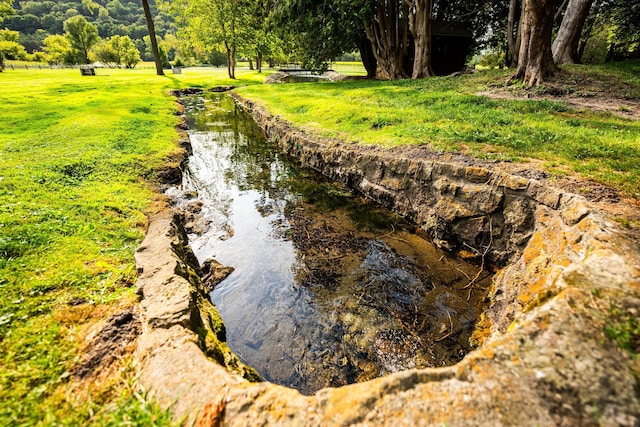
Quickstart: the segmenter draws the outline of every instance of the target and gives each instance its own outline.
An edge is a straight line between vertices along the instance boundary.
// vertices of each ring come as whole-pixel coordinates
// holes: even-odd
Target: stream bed
[[[435,367],[456,364],[472,349],[468,341],[483,307],[492,276],[479,265],[467,263],[435,248],[416,226],[354,194],[342,184],[331,182],[280,154],[275,145],[267,141],[255,123],[227,94],[206,93],[181,98],[187,119],[192,150],[182,185],[167,192],[186,213],[189,241],[201,265],[212,258],[234,271],[211,291],[211,299],[225,322],[229,347],[265,379],[310,394],[324,387],[345,385],[412,368]]]

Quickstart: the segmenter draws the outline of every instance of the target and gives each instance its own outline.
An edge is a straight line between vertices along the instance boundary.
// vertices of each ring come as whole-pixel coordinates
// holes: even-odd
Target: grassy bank
[[[225,70],[188,69],[181,75],[155,76],[152,70],[122,70],[98,69],[96,77],[81,77],[79,70],[15,69],[0,74],[0,345],[0,425],[47,425],[118,424],[137,419],[136,424],[147,425],[154,419],[160,424],[166,417],[125,385],[133,375],[124,371],[120,384],[89,384],[89,394],[66,395],[69,374],[90,327],[135,299],[133,253],[143,236],[146,212],[156,197],[150,184],[154,179],[154,171],[176,150],[175,105],[168,93],[169,89],[232,83],[225,79]],[[262,78],[245,71],[234,84],[252,84]]]
[[[295,85],[254,86],[241,89],[239,93],[266,105],[272,112],[297,125],[321,134],[369,144],[380,144],[388,147],[407,144],[427,144],[437,151],[463,151],[481,158],[512,161],[531,159],[541,160],[544,168],[553,175],[577,174],[615,187],[636,198],[640,197],[640,121],[632,121],[610,113],[597,113],[571,107],[561,100],[496,99],[476,93],[498,88],[502,90],[509,71],[488,71],[470,75],[387,82],[359,80],[336,83],[310,83]],[[557,77],[557,84],[578,97],[596,100],[605,94],[615,93],[628,99],[640,100],[640,61],[597,67],[572,67]],[[525,88],[515,86],[509,89],[506,95],[521,96]],[[535,88],[526,92],[533,96],[544,93],[544,88]],[[618,107],[621,112],[626,108],[623,101]]]

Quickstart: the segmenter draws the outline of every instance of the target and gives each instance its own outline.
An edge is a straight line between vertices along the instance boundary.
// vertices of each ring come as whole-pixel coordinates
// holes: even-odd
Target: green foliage
[[[16,10],[14,14],[6,17],[0,26],[19,31],[28,44],[22,43],[29,52],[43,49],[42,42],[47,35],[62,35],[64,31],[63,24],[65,20],[76,15],[82,15],[89,22],[96,26],[101,37],[106,39],[115,35],[128,36],[137,44],[148,32],[140,0],[124,0],[120,1],[104,0],[28,0],[15,2]],[[167,35],[175,32],[172,19],[166,14],[159,12],[155,6],[155,2],[151,2],[151,7],[154,18],[156,31],[159,38],[163,38]],[[1,11],[3,2],[8,0],[0,0],[0,21],[3,17]],[[34,38],[38,31],[43,31],[47,33]]]
[[[182,25],[182,34],[194,49],[201,51],[206,55],[214,51],[226,51],[229,65],[229,77],[234,79],[236,56],[244,49],[249,49],[253,44],[256,33],[253,28],[250,2],[240,2],[233,0],[197,0],[193,1],[179,0],[181,1],[167,2],[163,3],[164,7],[176,15]]]
[[[327,2],[318,2],[306,0],[289,0],[277,3],[272,18],[283,37],[287,37],[292,41],[296,58],[302,62],[303,67],[313,69],[328,69],[329,63],[339,58],[345,53],[357,49],[358,43],[365,35],[364,25],[359,16],[363,7],[360,1],[352,2],[333,1]]]
[[[14,11],[12,7],[12,0],[0,0],[0,20],[9,15],[13,13],[14,13]]]
[[[78,15],[68,19],[64,23],[65,35],[70,41],[72,49],[78,53],[80,58],[83,63],[89,63],[89,50],[100,41],[97,29],[94,25],[88,22],[83,16]]]
[[[254,58],[266,58],[270,60],[281,54],[281,42],[269,28],[269,3],[257,0],[236,1],[232,0],[198,0],[194,1],[186,0],[173,1],[163,0],[159,4],[162,9],[174,16],[179,25],[179,36],[184,45],[179,53],[182,58],[194,58],[198,61],[216,65],[229,64],[229,74],[233,75],[237,57]],[[222,59],[220,53],[224,53],[227,58]]]
[[[2,29],[4,30],[0,30],[0,41],[18,43],[19,39],[19,32],[6,29]]]
[[[18,44],[19,36],[19,32],[3,29],[5,30],[0,29],[0,57],[7,59],[19,59],[23,60],[26,59],[27,53],[22,45]]]
[[[491,51],[482,55],[477,62],[477,65],[484,68],[502,68],[506,66],[506,56],[504,51]]]
[[[99,42],[92,50],[92,57],[97,61],[108,64],[112,64],[129,68],[135,67],[141,60],[139,52],[132,40],[127,36],[118,36],[116,35],[104,41]]]
[[[640,3],[635,0],[617,0],[615,1],[598,1],[594,3],[582,34],[582,39],[580,43],[581,61],[590,64],[598,64],[608,61],[616,61],[635,58],[640,58]]]
[[[177,148],[175,101],[166,95],[169,89],[230,83],[222,71],[200,70],[169,77],[159,77],[149,70],[111,69],[107,78],[83,78],[77,70],[17,70],[1,74],[0,98],[0,289],[0,426],[55,425],[168,425],[168,416],[132,386],[125,384],[93,384],[87,398],[79,399],[69,390],[70,372],[77,361],[87,330],[102,320],[104,313],[137,300],[132,284],[136,278],[133,255],[143,236],[146,221],[145,214],[155,196],[150,184],[156,170]],[[254,73],[239,75],[242,85],[261,82]]]
[[[640,321],[635,314],[615,308],[611,310],[610,317],[604,328],[605,334],[617,344],[621,348],[625,350],[636,358],[640,352]]]
[[[51,35],[44,39],[44,50],[47,55],[46,58],[46,62],[53,65],[66,64],[72,64],[78,62],[71,46],[71,42],[65,37],[61,35]]]

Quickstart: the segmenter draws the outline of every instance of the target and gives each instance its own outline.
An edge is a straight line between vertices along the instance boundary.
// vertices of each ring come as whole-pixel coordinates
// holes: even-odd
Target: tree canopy
[[[22,1],[0,0],[0,10],[1,28],[6,28],[20,32],[20,43],[30,52],[43,50],[45,38],[49,35],[64,34],[63,22],[75,15],[81,15],[90,23],[95,25],[101,38],[107,39],[115,35],[124,36],[129,36],[140,51],[145,60],[152,60],[152,53],[145,50],[144,36],[149,35],[142,5],[140,0],[28,0]],[[167,14],[157,9],[154,1],[150,5],[158,38],[163,39],[169,34],[175,34],[176,30],[172,18]],[[13,3],[15,10],[13,14],[3,15],[4,5]]]
[[[515,68],[513,79],[521,79],[530,84],[538,84],[555,71],[558,64],[577,62],[597,62],[640,57],[640,1],[634,0],[355,0],[160,0],[153,2],[134,0],[37,0],[13,1],[14,13],[9,13],[10,0],[0,0],[0,16],[3,26],[19,33],[19,42],[29,53],[42,49],[48,36],[68,32],[63,23],[80,16],[97,29],[98,36],[105,40],[128,36],[146,60],[156,58],[157,64],[179,59],[202,63],[227,64],[230,77],[235,77],[235,62],[242,57],[261,69],[264,57],[271,64],[293,62],[321,71],[343,55],[358,51],[369,76],[389,79],[426,77],[436,74],[447,74],[460,69],[473,54],[488,54]],[[89,54],[75,41],[73,45],[84,61]],[[149,38],[147,22],[152,22],[158,37]],[[151,19],[145,19],[143,4],[149,5]],[[101,45],[104,54],[107,45]]]
[[[66,35],[70,42],[72,49],[77,50],[81,62],[86,63],[90,63],[89,54],[90,49],[100,41],[97,28],[86,20],[83,16],[78,15],[68,19],[64,23],[64,27]]]

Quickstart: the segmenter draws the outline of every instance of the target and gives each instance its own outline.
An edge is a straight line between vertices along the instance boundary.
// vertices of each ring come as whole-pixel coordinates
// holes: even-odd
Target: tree
[[[35,33],[31,34],[20,33],[19,43],[25,48],[27,52],[32,53],[41,50],[43,45],[43,41],[49,34],[48,32],[42,29],[38,29]]]
[[[149,5],[148,0],[142,0],[142,4],[149,33],[157,75],[160,76],[164,75],[162,63],[158,46],[154,24]]]
[[[76,62],[76,56],[74,55],[74,51],[68,38],[61,35],[50,35],[44,39],[43,43],[44,45],[44,50],[47,55],[47,62],[50,64],[72,64]]]
[[[371,11],[365,7],[361,11],[367,37],[371,44],[377,63],[376,77],[386,79],[394,80],[410,77],[405,67],[407,56],[410,51],[409,26],[408,20],[409,16],[408,4],[401,0],[376,0]]]
[[[552,47],[553,58],[556,64],[572,64],[577,62],[580,38],[587,18],[593,2],[593,0],[569,0],[557,35]]]
[[[14,12],[12,7],[12,0],[0,0],[0,22],[7,16]],[[5,67],[5,50],[9,50],[13,48],[8,44],[12,42],[0,41],[0,72],[3,72]],[[17,43],[17,39],[15,42]]]
[[[607,61],[637,58],[640,58],[640,2],[637,0],[617,0],[605,2],[606,6],[604,20],[610,27],[609,40],[609,50],[607,56]]]
[[[507,44],[508,62],[511,67],[516,67],[519,54],[520,44],[519,17],[522,13],[521,8],[521,0],[510,0],[510,4],[508,14],[506,34],[507,36]]]
[[[140,53],[131,39],[127,36],[123,36],[115,35],[107,40],[103,41],[96,45],[92,51],[92,53],[96,60],[108,64],[114,64],[119,66],[123,65],[128,68],[133,68],[141,61]]]
[[[82,0],[82,4],[87,10],[91,15],[93,15],[95,11],[100,9],[100,5],[96,2],[93,0]]]
[[[5,67],[5,59],[24,59],[26,56],[26,51],[23,46],[19,44],[19,32],[5,29],[0,31],[0,71],[3,71]]]
[[[13,1],[11,0],[0,0],[0,21],[10,14],[14,13],[12,6]]]
[[[347,52],[356,49],[358,40],[364,39],[364,30],[363,21],[357,13],[357,6],[354,2],[299,0],[289,0],[279,3],[270,16],[276,30],[280,32],[280,37],[291,41],[295,58],[301,62],[303,67],[316,70],[326,70],[332,62]]]
[[[429,77],[433,75],[431,68],[431,36],[433,0],[412,0],[409,12],[409,27],[413,36],[414,48],[414,54],[412,76],[415,79]]]
[[[235,79],[235,72],[238,51],[245,50],[254,43],[255,31],[252,26],[251,11],[254,0],[178,0],[162,4],[175,15],[181,25],[181,35],[188,39],[195,48],[207,54],[222,47],[226,53],[227,59],[228,74],[230,78]]]
[[[515,73],[508,82],[518,79],[524,81],[527,85],[532,86],[542,83],[544,79],[555,72],[557,68],[553,61],[551,49],[551,42],[554,18],[554,0],[524,0],[523,8],[520,23],[520,45],[518,51],[517,69]]]
[[[100,39],[97,29],[94,25],[90,23],[81,15],[77,15],[65,21],[64,24],[65,33],[71,44],[72,48],[79,52],[80,60],[84,63],[89,63],[89,51]]]

